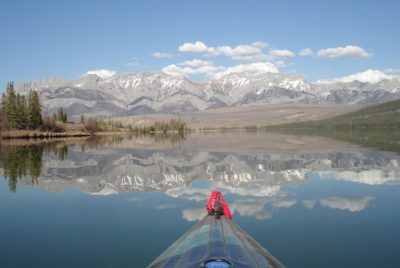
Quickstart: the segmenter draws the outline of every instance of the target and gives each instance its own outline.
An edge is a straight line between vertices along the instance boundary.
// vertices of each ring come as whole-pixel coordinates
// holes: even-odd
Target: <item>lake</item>
[[[400,233],[400,155],[395,151],[372,146],[364,147],[358,144],[323,137],[267,133],[243,133],[239,132],[147,137],[105,137],[98,139],[47,142],[25,145],[23,141],[5,142],[1,145],[0,164],[0,267],[145,267],[192,226],[205,215],[204,204],[211,191],[216,188],[223,193],[233,213],[233,220],[288,267],[400,267],[399,251]]]

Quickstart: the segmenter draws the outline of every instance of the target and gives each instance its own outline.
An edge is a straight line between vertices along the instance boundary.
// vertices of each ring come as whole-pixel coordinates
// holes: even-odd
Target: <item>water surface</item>
[[[183,137],[111,138],[99,140],[71,140],[25,146],[2,144],[0,162],[2,177],[0,181],[0,267],[144,267],[205,215],[204,203],[213,188],[222,191],[230,205],[235,221],[288,267],[399,267],[398,252],[400,237],[400,186],[400,156],[394,152],[365,148],[358,145],[324,138],[263,133],[213,133]]]

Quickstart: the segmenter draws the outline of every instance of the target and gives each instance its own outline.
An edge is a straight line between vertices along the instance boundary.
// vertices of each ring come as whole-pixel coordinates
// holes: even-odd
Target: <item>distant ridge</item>
[[[311,121],[291,123],[289,124],[277,125],[269,127],[275,129],[370,129],[393,128],[400,129],[400,100],[396,100],[367,107],[353,112],[347,113],[327,119]]]
[[[349,82],[314,83],[308,82],[304,76],[279,73],[266,73],[255,76],[250,76],[243,73],[233,73],[214,80],[199,82],[194,82],[185,77],[174,76],[161,72],[142,72],[140,73],[109,73],[103,74],[89,73],[72,80],[68,80],[58,77],[24,83],[20,84],[18,88],[23,93],[32,88],[38,90],[45,114],[50,114],[60,107],[65,107],[70,118],[77,121],[82,113],[89,116],[105,117],[150,114],[187,114],[192,112],[210,110],[215,108],[249,106],[261,104],[278,104],[289,103],[342,105],[368,105],[380,103],[395,99],[400,99],[400,81],[396,79],[386,79],[373,83],[355,81]]]

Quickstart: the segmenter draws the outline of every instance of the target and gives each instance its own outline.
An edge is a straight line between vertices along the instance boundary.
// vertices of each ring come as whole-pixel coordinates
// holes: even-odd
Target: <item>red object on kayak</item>
[[[232,216],[229,208],[227,204],[224,200],[222,195],[220,191],[214,190],[211,194],[206,204],[206,209],[207,207],[208,214],[216,214],[223,215],[228,218],[232,220]]]

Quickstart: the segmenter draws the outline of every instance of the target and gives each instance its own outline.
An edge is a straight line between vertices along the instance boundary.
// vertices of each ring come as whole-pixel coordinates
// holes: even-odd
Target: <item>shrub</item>
[[[56,124],[56,122],[53,118],[49,117],[45,117],[43,120],[41,127],[40,125],[40,130],[47,131],[60,132],[64,132],[65,130],[64,128]]]
[[[89,118],[85,124],[84,126],[85,130],[91,133],[94,133],[99,131],[100,129],[98,121],[94,118]]]

